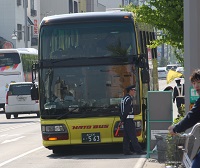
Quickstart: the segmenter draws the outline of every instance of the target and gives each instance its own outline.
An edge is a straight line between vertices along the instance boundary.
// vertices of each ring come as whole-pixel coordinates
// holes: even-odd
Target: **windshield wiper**
[[[71,110],[70,110],[63,114],[56,118],[59,120],[66,116],[72,112],[79,108],[80,107],[75,107]]]
[[[78,58],[66,58],[62,59],[57,59],[51,62],[54,63],[58,63],[63,61],[74,60]]]

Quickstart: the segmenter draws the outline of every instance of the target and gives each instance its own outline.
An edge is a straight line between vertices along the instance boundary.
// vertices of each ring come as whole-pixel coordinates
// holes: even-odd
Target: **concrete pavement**
[[[159,163],[157,158],[157,154],[153,154],[149,157],[151,158],[146,159],[142,167],[140,168],[166,168],[166,167],[165,163]]]
[[[166,168],[166,167],[164,163],[159,163],[154,160],[148,159],[147,159],[143,166],[143,168]]]

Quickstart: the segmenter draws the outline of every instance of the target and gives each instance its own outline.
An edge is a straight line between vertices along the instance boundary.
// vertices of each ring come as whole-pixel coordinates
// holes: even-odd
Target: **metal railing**
[[[192,164],[192,161],[196,155],[199,151],[200,147],[200,123],[197,123],[188,134],[184,135],[186,136],[185,145],[183,151],[183,160],[182,160],[184,165],[186,168],[190,168]]]

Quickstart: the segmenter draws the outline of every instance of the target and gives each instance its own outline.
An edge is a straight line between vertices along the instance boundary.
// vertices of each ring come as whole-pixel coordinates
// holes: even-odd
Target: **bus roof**
[[[56,15],[45,17],[43,19],[40,26],[44,25],[59,24],[69,22],[93,22],[101,20],[108,21],[120,20],[123,21],[128,21],[132,20],[132,16],[133,16],[131,12],[117,11],[110,11],[106,12],[94,12],[78,13],[66,14]],[[124,16],[129,16],[129,17],[125,19]]]
[[[38,54],[38,50],[34,48],[18,48],[14,49],[0,49],[0,53],[18,53],[29,54],[27,53],[32,54],[36,54],[37,55]]]

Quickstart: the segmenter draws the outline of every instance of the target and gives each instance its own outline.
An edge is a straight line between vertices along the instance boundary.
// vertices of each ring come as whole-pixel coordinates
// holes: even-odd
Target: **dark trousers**
[[[133,119],[126,119],[126,121],[124,123],[124,130],[123,145],[123,152],[125,153],[130,151],[130,141],[131,143],[131,144],[135,152],[140,152],[142,149],[139,143],[138,142],[137,136],[136,133],[135,121],[134,123]]]
[[[176,97],[176,103],[178,110],[181,106],[181,104],[185,104],[185,101],[184,97]]]

